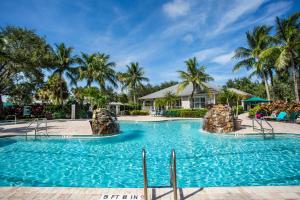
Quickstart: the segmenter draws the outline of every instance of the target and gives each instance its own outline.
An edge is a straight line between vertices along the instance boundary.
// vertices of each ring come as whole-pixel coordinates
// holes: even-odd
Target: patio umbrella
[[[268,100],[263,98],[257,97],[253,96],[255,97],[253,97],[243,100],[242,101],[246,103],[249,102],[247,103],[252,103],[267,102],[271,102]]]

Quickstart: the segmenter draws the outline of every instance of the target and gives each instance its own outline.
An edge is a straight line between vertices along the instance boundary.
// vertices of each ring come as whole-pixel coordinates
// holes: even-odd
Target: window
[[[206,104],[206,100],[205,97],[195,97],[194,100],[194,108],[204,108]]]
[[[153,101],[145,101],[145,106],[153,106]]]
[[[177,99],[174,107],[177,108],[181,108],[181,99]]]

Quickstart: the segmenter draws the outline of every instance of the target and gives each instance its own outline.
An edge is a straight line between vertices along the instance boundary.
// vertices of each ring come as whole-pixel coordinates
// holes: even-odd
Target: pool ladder
[[[266,139],[268,138],[268,132],[272,139],[273,138],[274,140],[275,136],[274,129],[272,125],[265,119],[263,117],[259,119],[258,120],[255,116],[252,120],[252,123],[253,131],[255,130],[259,130],[263,134],[263,138]],[[256,122],[259,126],[259,128],[256,128],[255,123]],[[265,124],[268,126],[267,128],[262,125]]]
[[[170,187],[172,187],[173,188],[174,200],[177,200],[177,185],[176,168],[176,154],[174,149],[172,149],[170,163]],[[142,155],[143,167],[144,185],[144,199],[147,200],[148,200],[148,185],[147,172],[146,157],[146,153],[145,149],[142,149]]]
[[[26,128],[25,133],[26,131],[26,141],[28,137],[29,128],[36,123],[36,125],[34,129],[34,138],[37,139],[37,134],[38,136],[39,132],[40,125],[44,123],[45,125],[45,133],[42,135],[47,136],[49,136],[48,133],[47,118],[41,118],[43,119],[36,118],[34,119],[30,122]]]

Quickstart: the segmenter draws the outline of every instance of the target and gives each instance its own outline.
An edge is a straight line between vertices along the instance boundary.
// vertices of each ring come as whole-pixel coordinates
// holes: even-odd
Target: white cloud
[[[193,42],[194,40],[194,38],[192,34],[188,34],[184,36],[182,40],[187,43],[189,44]]]
[[[202,61],[206,61],[219,55],[224,52],[224,49],[220,47],[213,47],[215,48],[211,48],[203,49],[194,53],[193,52],[193,56],[197,57],[197,58],[200,62]]]
[[[174,0],[172,1],[167,3],[163,5],[163,10],[169,17],[174,18],[181,16],[185,16],[190,10],[190,5],[188,1],[180,0]]]
[[[234,52],[229,52],[231,53],[226,53],[218,56],[212,59],[212,61],[217,63],[220,64],[226,64],[231,61],[232,57],[234,56]]]
[[[213,32],[212,34],[218,34],[222,32],[226,27],[232,24],[245,15],[253,12],[257,10],[266,0],[237,0],[236,2],[232,2],[233,7],[226,12],[221,18],[216,28]]]

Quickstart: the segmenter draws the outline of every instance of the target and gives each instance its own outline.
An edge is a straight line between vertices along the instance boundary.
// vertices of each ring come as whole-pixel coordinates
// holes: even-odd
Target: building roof
[[[235,93],[239,95],[246,96],[250,96],[248,97],[253,96],[251,94],[237,89],[235,88],[228,88],[229,91],[230,89],[230,91]]]
[[[140,98],[138,98],[142,100],[145,99],[150,99],[163,98],[166,94],[166,93],[170,92],[177,95],[178,96],[182,97],[183,96],[190,96],[193,88],[191,82],[186,88],[179,92],[178,93],[178,88],[179,84],[174,85],[172,86],[158,91],[147,95]],[[220,89],[221,88],[212,85],[208,83],[204,83],[207,87],[214,91],[219,91]]]
[[[186,88],[179,92],[178,93],[178,88],[179,84],[174,85],[164,89],[158,91],[147,95],[140,98],[138,98],[142,100],[145,99],[150,99],[163,98],[166,94],[166,93],[170,92],[180,97],[185,96],[190,96],[193,88],[191,82]],[[250,94],[234,88],[228,88],[228,90],[229,90],[236,93],[240,95],[247,96],[253,96]],[[205,85],[213,91],[216,92],[218,92],[223,88],[215,86],[209,83],[204,83]],[[196,93],[197,95],[197,92]]]

